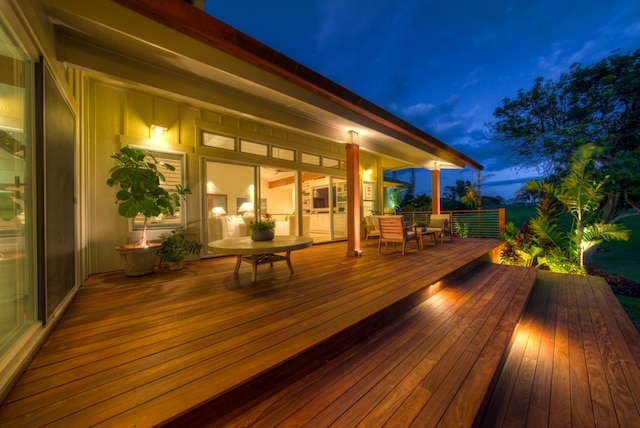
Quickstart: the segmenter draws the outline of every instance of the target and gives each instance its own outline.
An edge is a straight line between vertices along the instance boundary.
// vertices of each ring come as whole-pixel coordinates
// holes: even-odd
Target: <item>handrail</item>
[[[506,220],[506,208],[498,208],[500,209],[472,210],[463,210],[441,211],[441,214],[451,214],[452,216],[454,234],[458,235],[457,231],[456,224],[465,224],[468,228],[468,237],[481,238],[500,238],[501,233],[505,232]],[[431,211],[414,211],[412,212],[401,212],[400,214],[404,216],[406,223],[412,224],[418,221],[424,221],[428,223],[431,215]]]

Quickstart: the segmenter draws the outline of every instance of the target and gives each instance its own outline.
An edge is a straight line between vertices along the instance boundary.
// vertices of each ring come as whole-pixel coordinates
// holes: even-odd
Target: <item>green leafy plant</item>
[[[426,227],[429,225],[424,221],[419,220],[415,222],[415,226],[420,227]]]
[[[546,266],[554,272],[580,274],[585,275],[585,254],[606,240],[628,240],[629,231],[616,224],[603,223],[598,215],[598,209],[604,196],[601,189],[606,180],[606,176],[597,181],[594,175],[595,166],[593,160],[597,150],[594,145],[588,144],[578,148],[571,161],[569,172],[557,185],[543,181],[528,181],[526,188],[534,191],[538,196],[536,215],[530,222],[531,237],[528,242],[522,242],[515,250],[518,255],[522,255],[521,260],[531,260],[531,265]],[[572,219],[569,227],[563,227],[562,218],[564,214]]]
[[[148,245],[147,221],[151,217],[155,217],[161,214],[173,214],[180,205],[182,197],[192,192],[188,189],[176,184],[176,190],[173,194],[160,185],[165,178],[160,168],[175,172],[175,167],[169,164],[160,162],[150,153],[126,146],[117,153],[112,154],[112,158],[116,160],[116,164],[110,169],[110,176],[107,181],[107,186],[120,188],[115,196],[118,207],[118,212],[122,217],[133,218],[140,214],[144,216],[143,233],[141,239],[134,245],[138,247],[144,247]]]
[[[264,220],[258,220],[251,222],[250,227],[251,232],[256,232],[273,231],[275,228],[275,222],[270,214],[263,215]]]
[[[391,204],[390,208],[395,211],[398,210],[402,203],[402,197],[403,189],[399,189],[391,192],[389,196]]]
[[[189,240],[185,238],[184,230],[180,229],[171,232],[171,234],[163,234],[160,238],[161,246],[157,254],[161,257],[161,263],[177,263],[183,261],[188,254],[198,255],[202,249],[202,245],[200,242],[193,240]]]
[[[459,222],[458,221],[454,221],[454,227],[457,235],[461,238],[468,238],[469,236],[469,229],[468,224]]]

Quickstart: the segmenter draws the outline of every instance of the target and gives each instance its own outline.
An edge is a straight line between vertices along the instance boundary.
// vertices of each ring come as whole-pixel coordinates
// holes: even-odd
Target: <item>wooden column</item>
[[[347,193],[348,197],[347,210],[347,225],[348,245],[347,256],[360,257],[362,254],[360,238],[360,207],[361,205],[359,167],[359,146],[353,142],[357,137],[357,133],[351,131],[351,143],[347,144],[346,148],[347,172]]]
[[[441,210],[440,203],[441,205],[440,172],[437,168],[431,171],[432,187],[431,191],[432,197],[432,214],[440,214]]]

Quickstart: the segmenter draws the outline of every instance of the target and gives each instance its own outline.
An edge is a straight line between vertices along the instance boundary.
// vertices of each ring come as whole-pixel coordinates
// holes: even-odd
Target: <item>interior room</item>
[[[257,215],[270,215],[276,223],[275,235],[295,235],[310,236],[317,242],[346,239],[346,215],[347,211],[346,180],[317,174],[301,173],[302,181],[298,187],[296,179],[297,171],[265,166],[249,166],[209,160],[205,162],[206,186],[206,200],[207,236],[209,241],[250,235],[250,225]],[[300,199],[301,216],[295,211]],[[298,232],[298,222],[302,229]]]

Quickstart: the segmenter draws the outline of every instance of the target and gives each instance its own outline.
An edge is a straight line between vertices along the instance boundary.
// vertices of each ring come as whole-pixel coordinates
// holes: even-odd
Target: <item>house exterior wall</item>
[[[344,172],[296,162],[290,162],[202,146],[200,140],[202,130],[292,149],[296,150],[298,160],[301,153],[311,153],[345,160],[344,144],[305,136],[302,131],[296,132],[243,118],[234,117],[219,111],[190,104],[153,91],[129,88],[124,84],[84,74],[85,86],[83,121],[86,128],[83,133],[85,151],[86,189],[88,274],[121,269],[120,261],[114,247],[126,243],[129,233],[129,220],[118,216],[115,201],[116,189],[109,188],[106,183],[112,163],[109,156],[127,144],[151,149],[177,152],[186,154],[186,185],[194,193],[187,197],[186,210],[187,228],[191,234],[206,242],[203,218],[201,172],[201,162],[203,158],[219,161],[240,162],[251,165],[262,165],[266,163],[278,167],[344,176]],[[158,124],[169,129],[161,138],[150,138],[149,129],[150,124]],[[368,163],[375,164],[375,155],[371,154],[366,157]]]
[[[14,236],[18,239],[20,264],[26,271],[15,270],[9,275],[16,275],[8,282],[14,285],[19,284],[22,290],[15,292],[19,306],[15,306],[8,311],[5,307],[0,308],[3,314],[16,310],[14,319],[20,321],[9,337],[3,336],[0,357],[0,402],[5,397],[11,387],[54,326],[73,296],[85,272],[79,268],[77,272],[66,272],[70,284],[46,284],[45,260],[53,263],[62,250],[53,242],[47,242],[45,228],[55,228],[56,224],[44,225],[47,218],[44,201],[45,190],[51,196],[64,191],[65,200],[77,198],[78,203],[71,207],[76,218],[81,210],[77,184],[56,189],[55,184],[43,182],[45,164],[37,153],[47,149],[43,146],[51,135],[43,135],[43,122],[51,124],[51,119],[41,109],[43,103],[42,94],[45,78],[54,83],[47,87],[50,93],[77,119],[81,91],[77,71],[66,69],[56,61],[52,43],[53,35],[46,23],[47,19],[43,10],[34,2],[22,2],[18,7],[16,2],[4,1],[0,3],[0,27],[12,36],[16,48],[9,51],[10,55],[20,56],[25,68],[25,100],[20,119],[22,126],[21,134],[25,148],[19,162],[25,163],[20,192],[25,203],[23,230]],[[48,159],[67,156],[63,163],[79,169],[78,160],[73,153],[52,153]],[[65,147],[77,151],[78,120],[70,128],[71,140],[65,140]],[[47,305],[43,297],[47,295],[49,285],[56,288],[54,292],[63,290],[65,294],[55,295],[55,303]],[[72,250],[71,258],[75,258],[75,265],[79,267],[80,253]],[[8,272],[2,272],[6,281]]]

